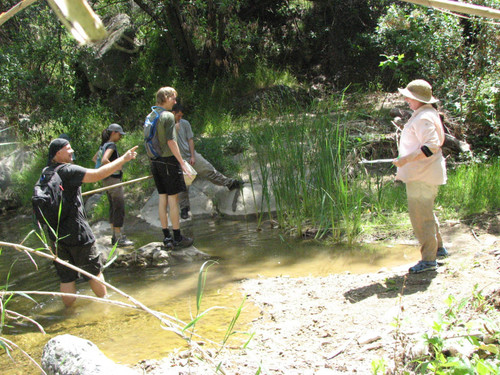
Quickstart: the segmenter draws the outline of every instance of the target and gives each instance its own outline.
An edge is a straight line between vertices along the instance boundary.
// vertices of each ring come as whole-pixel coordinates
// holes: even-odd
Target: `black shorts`
[[[180,165],[175,156],[170,156],[172,157],[158,158],[151,161],[151,171],[159,194],[175,195],[179,193],[187,190],[184,179],[183,172]]]
[[[58,244],[57,249],[57,256],[71,264],[76,266],[93,275],[96,276],[103,270],[103,256],[97,249],[94,243],[88,245],[72,246],[67,246]],[[78,276],[78,272],[56,262],[54,262],[55,267],[61,283],[69,283],[77,280]],[[85,280],[89,280],[89,277],[82,275]]]

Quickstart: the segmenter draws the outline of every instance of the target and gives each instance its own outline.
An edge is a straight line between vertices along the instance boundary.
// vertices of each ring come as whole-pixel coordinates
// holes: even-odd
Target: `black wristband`
[[[433,155],[432,151],[426,146],[422,146],[421,149],[421,150],[427,158],[428,157],[429,157]]]

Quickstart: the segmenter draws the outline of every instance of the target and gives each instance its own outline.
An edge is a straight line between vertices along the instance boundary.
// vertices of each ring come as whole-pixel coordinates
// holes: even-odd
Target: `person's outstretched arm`
[[[97,169],[87,169],[87,170],[83,179],[82,182],[87,183],[91,183],[99,181],[111,175],[116,171],[121,169],[124,164],[129,161],[136,158],[137,155],[136,150],[139,146],[135,146],[127,151],[124,155],[105,165],[104,165]]]

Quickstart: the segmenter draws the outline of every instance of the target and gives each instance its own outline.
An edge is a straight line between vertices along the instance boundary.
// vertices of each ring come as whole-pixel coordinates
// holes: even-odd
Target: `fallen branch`
[[[24,9],[33,3],[37,1],[38,0],[23,0],[14,6],[6,12],[1,13],[0,16],[0,25],[1,25],[11,18],[16,14]]]
[[[332,353],[327,357],[325,357],[326,360],[330,360],[336,357],[345,351],[349,346],[355,339],[355,337],[353,337],[349,340],[336,351],[337,352]]]

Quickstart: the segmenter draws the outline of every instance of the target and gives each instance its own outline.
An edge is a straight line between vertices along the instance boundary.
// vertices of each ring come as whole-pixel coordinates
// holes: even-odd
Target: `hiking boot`
[[[179,249],[191,246],[194,242],[193,238],[185,237],[181,235],[181,239],[179,241],[173,240],[173,246],[175,249]]]
[[[189,217],[189,207],[184,207],[186,208],[182,208],[180,212],[180,217],[183,219],[188,219]]]
[[[449,256],[449,254],[446,248],[444,247],[438,247],[437,252],[437,258],[445,258]]]
[[[437,266],[437,262],[435,261],[425,261],[421,260],[415,265],[414,266],[409,268],[409,273],[419,273],[428,271],[432,271],[436,270]]]
[[[238,189],[240,189],[244,184],[245,183],[241,180],[233,179],[233,180],[229,186],[228,187],[229,190]]]
[[[165,237],[163,240],[163,245],[168,249],[173,249],[174,247],[173,241],[171,237]]]
[[[124,247],[133,246],[134,244],[134,242],[128,239],[127,239],[125,235],[121,235],[117,240],[115,236],[112,237],[112,245],[114,246],[116,242],[116,246],[118,247]]]

